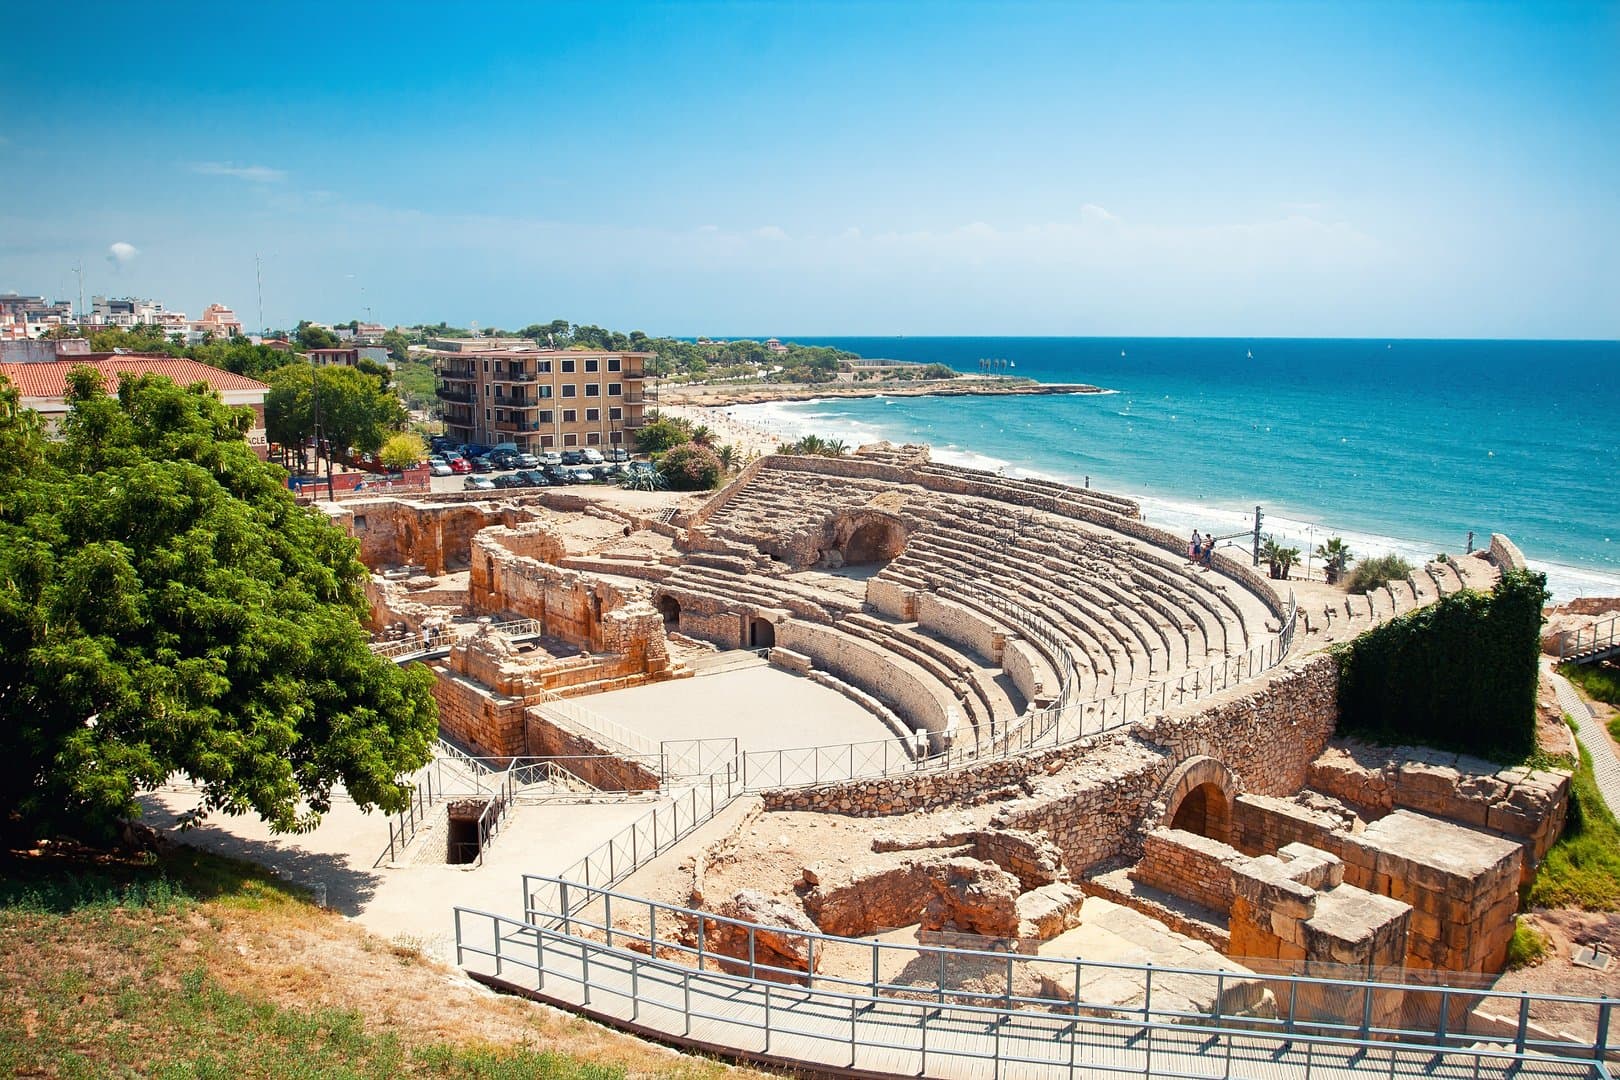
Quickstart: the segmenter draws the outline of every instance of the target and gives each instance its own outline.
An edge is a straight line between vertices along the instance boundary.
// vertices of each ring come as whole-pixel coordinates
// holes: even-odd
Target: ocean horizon
[[[1005,372],[1045,383],[1086,383],[1107,392],[1079,395],[826,399],[729,407],[738,418],[788,436],[814,433],[858,444],[881,440],[931,443],[938,461],[1089,485],[1138,499],[1148,521],[1179,532],[1247,533],[1260,506],[1264,533],[1309,552],[1329,536],[1343,536],[1359,556],[1395,552],[1415,561],[1465,550],[1471,530],[1476,549],[1500,531],[1519,545],[1534,568],[1546,572],[1555,599],[1620,594],[1620,501],[1614,483],[1620,458],[1620,343],[1605,341],[1232,338],[792,337],[791,341],[849,349],[866,357],[941,363],[974,374],[983,358],[1009,361]]]

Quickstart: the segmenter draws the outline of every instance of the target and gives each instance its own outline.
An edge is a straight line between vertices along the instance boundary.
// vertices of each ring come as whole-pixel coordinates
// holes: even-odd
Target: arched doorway
[[[843,560],[845,565],[859,565],[887,561],[896,557],[903,551],[907,540],[906,530],[899,521],[885,518],[870,518],[856,527],[843,547]]]
[[[748,622],[748,644],[750,648],[769,648],[775,646],[775,632],[774,625],[769,620],[757,617],[751,617]]]
[[[658,597],[656,604],[657,608],[662,616],[666,629],[676,629],[679,625],[681,610],[679,602],[672,596],[665,595]]]
[[[1186,761],[1174,771],[1165,786],[1166,796],[1163,823],[1171,828],[1187,831],[1228,844],[1232,843],[1231,822],[1231,808],[1238,789],[1236,778],[1223,763],[1207,756],[1196,756]]]
[[[1171,821],[1172,828],[1195,833],[1209,838],[1227,842],[1230,834],[1230,806],[1225,794],[1216,783],[1203,783],[1187,793],[1178,806]]]

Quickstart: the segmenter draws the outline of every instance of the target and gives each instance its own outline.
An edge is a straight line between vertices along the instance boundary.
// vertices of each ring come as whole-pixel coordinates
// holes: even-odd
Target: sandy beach
[[[755,455],[763,456],[776,452],[785,437],[782,433],[773,433],[761,427],[748,424],[737,418],[731,410],[725,407],[682,404],[661,404],[657,407],[663,415],[687,420],[695,426],[706,425],[716,433],[716,445],[730,444],[736,447],[744,457]]]

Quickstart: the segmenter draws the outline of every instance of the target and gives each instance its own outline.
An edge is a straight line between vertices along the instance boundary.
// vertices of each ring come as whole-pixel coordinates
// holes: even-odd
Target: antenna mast
[[[266,329],[263,311],[262,280],[262,260],[257,252],[255,258],[256,279],[258,300],[258,319],[260,326],[261,338]]]
[[[82,259],[76,261],[74,269],[77,278],[78,286],[78,319],[81,324],[85,322],[83,276]]]

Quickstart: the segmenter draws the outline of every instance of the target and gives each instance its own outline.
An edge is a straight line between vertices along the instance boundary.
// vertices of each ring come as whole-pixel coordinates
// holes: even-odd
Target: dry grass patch
[[[350,1076],[551,1077],[566,1080],[653,1076],[705,1078],[762,1074],[675,1052],[533,1003],[495,994],[424,956],[415,941],[385,942],[318,908],[259,869],[180,847],[155,858],[37,849],[0,866],[0,1058],[0,1075],[41,1076],[305,1077]]]

